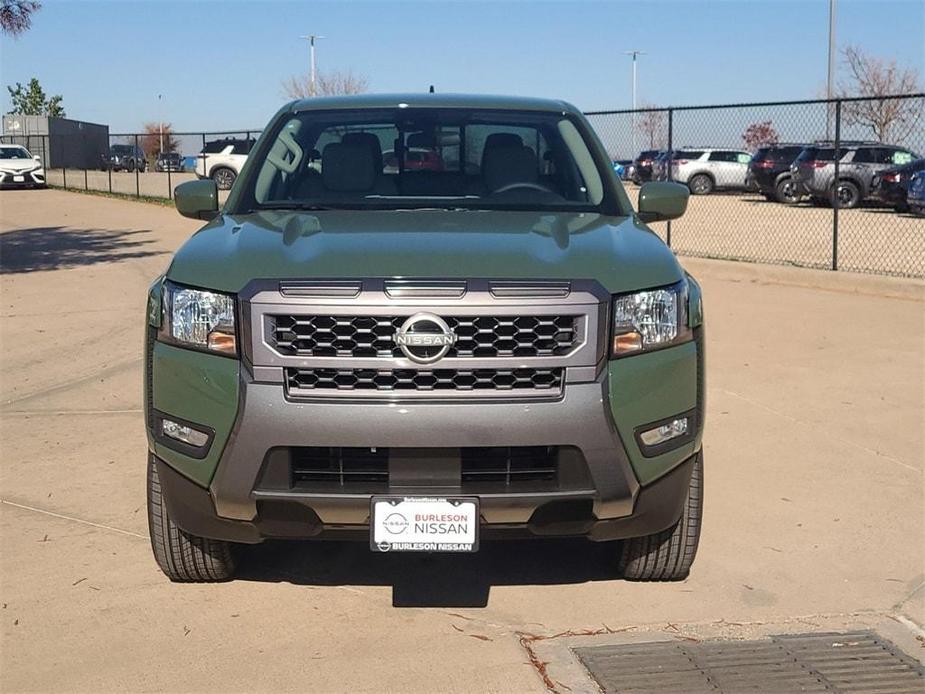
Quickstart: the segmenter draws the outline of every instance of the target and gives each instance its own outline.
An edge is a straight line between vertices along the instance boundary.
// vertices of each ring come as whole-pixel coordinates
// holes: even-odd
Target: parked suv
[[[918,173],[925,172],[925,159],[918,159],[906,164],[886,169],[873,176],[871,184],[871,195],[882,202],[894,207],[895,211],[902,212],[908,211],[907,197],[912,179]]]
[[[774,200],[787,204],[794,204],[799,202],[802,197],[799,190],[794,186],[790,166],[807,145],[803,144],[785,144],[781,143],[762,147],[758,149],[752,157],[748,167],[747,177],[750,189],[753,184],[768,200]]]
[[[180,154],[176,152],[161,152],[157,157],[155,164],[155,170],[159,172],[183,172],[183,160]]]
[[[229,190],[240,173],[254,144],[254,139],[242,139],[227,138],[206,143],[198,156],[196,173],[199,178],[209,178],[214,180],[219,190]]]
[[[354,96],[296,101],[278,113],[251,152],[251,160],[220,211],[213,180],[185,182],[174,191],[179,213],[209,222],[186,241],[149,291],[147,316],[146,379],[148,514],[154,556],[172,580],[220,580],[233,575],[236,544],[279,538],[359,538],[375,552],[473,552],[488,538],[582,536],[595,541],[621,540],[611,548],[625,578],[674,581],[688,575],[700,536],[703,474],[704,341],[700,287],[646,223],[677,218],[686,208],[689,192],[677,183],[643,185],[635,212],[601,143],[579,109],[558,100],[426,94]],[[444,168],[384,170],[383,144],[403,157],[411,134],[432,131]]]
[[[146,171],[147,165],[144,153],[140,147],[124,144],[117,144],[111,146],[108,154],[101,155],[101,161],[100,166],[101,170],[123,171],[134,172],[136,168],[142,173]]]
[[[908,163],[919,157],[906,148],[873,142],[842,142],[838,151],[839,167],[839,185],[835,187],[835,154],[834,142],[817,142],[803,150],[790,167],[794,183],[818,205],[831,204],[837,194],[840,208],[849,209],[856,207],[870,195],[872,181],[875,174],[891,167]]]
[[[752,156],[745,151],[728,149],[685,149],[676,151],[671,159],[671,180],[686,184],[694,195],[706,195],[717,189],[732,189],[745,190],[748,165]]]
[[[653,166],[655,158],[663,151],[652,149],[643,151],[632,161],[633,172],[634,176],[633,180],[638,184],[652,180]]]

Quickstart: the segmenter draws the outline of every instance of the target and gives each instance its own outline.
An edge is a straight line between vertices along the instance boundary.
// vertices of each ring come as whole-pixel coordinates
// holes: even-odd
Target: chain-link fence
[[[47,183],[52,186],[73,190],[95,191],[140,197],[172,199],[174,187],[180,183],[206,176],[214,178],[223,192],[230,188],[261,130],[252,130],[189,133],[162,132],[105,134],[91,133],[13,136],[3,135],[2,143],[23,145],[44,163]]]
[[[673,223],[652,225],[677,254],[915,277],[925,277],[925,219],[910,212],[906,197],[912,174],[925,168],[925,94],[875,99],[849,99],[597,112],[587,114],[614,161],[623,161],[629,191],[650,180],[674,180],[687,185],[693,192],[686,215]]]
[[[910,212],[905,199],[912,171],[925,169],[919,157],[925,154],[925,94],[875,99],[821,100],[595,112],[586,114],[615,162],[622,161],[629,193],[650,180],[674,180],[688,185],[693,193],[686,215],[674,222],[652,226],[677,254],[925,278],[925,219]],[[208,175],[224,190],[231,186],[260,129],[199,133],[135,133],[100,136],[97,132],[68,135],[3,136],[3,141],[23,144],[46,164],[48,184],[70,189],[94,190],[142,197],[171,198],[176,184]]]

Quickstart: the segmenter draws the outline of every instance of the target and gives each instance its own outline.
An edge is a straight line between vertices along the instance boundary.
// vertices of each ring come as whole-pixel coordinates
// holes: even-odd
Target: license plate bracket
[[[432,552],[469,553],[479,551],[479,502],[477,497],[448,497],[381,495],[372,497],[370,501],[370,549],[375,552]]]

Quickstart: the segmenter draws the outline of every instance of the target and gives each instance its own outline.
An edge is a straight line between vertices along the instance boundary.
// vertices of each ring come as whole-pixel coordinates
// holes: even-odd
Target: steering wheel
[[[493,191],[492,194],[505,193],[520,188],[528,189],[553,194],[557,194],[551,189],[538,183],[524,182],[515,182],[503,186]]]

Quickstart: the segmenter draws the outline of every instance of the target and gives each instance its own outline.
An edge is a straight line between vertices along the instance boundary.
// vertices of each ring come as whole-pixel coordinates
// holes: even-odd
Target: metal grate
[[[559,368],[490,369],[461,370],[457,369],[416,370],[410,369],[381,370],[371,369],[310,369],[288,368],[286,372],[287,386],[291,394],[309,391],[377,391],[381,392],[404,391],[430,392],[437,391],[554,391],[561,387],[563,370]]]
[[[311,357],[394,358],[403,356],[394,339],[395,333],[408,316],[275,315],[269,317],[268,341],[281,355]],[[483,358],[565,356],[578,344],[578,316],[551,315],[547,316],[443,316],[445,321],[458,338],[445,357],[478,357]]]
[[[605,693],[632,692],[643,694],[650,692],[682,691],[686,693],[760,691],[779,692],[876,692],[881,694],[920,693],[925,689],[925,668],[874,632],[859,632],[774,636],[766,640],[743,641],[665,642],[583,648],[574,651]]]

